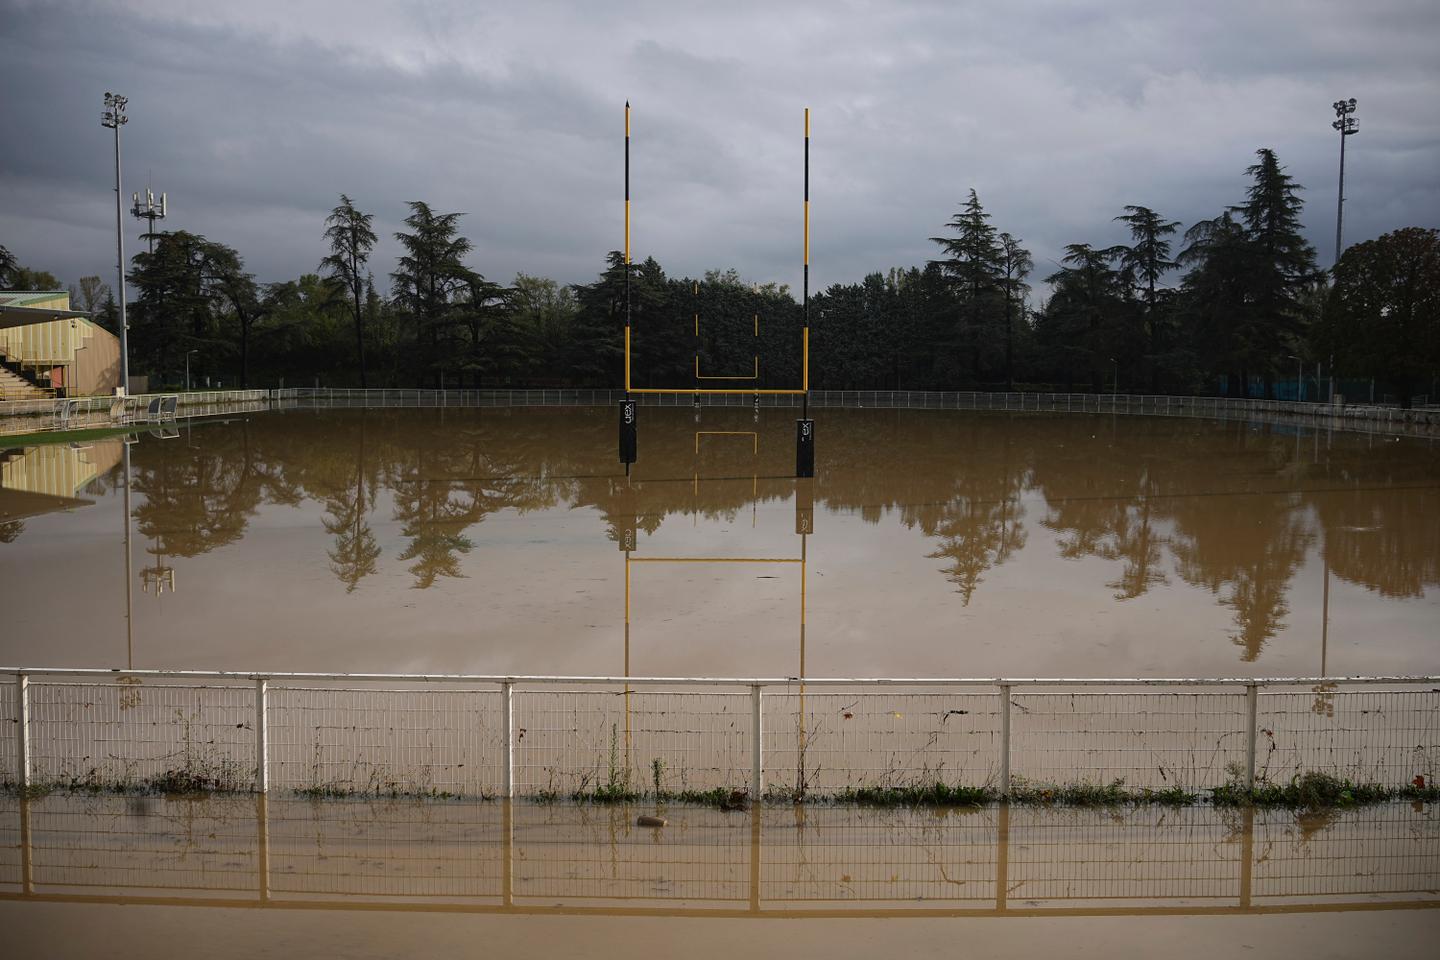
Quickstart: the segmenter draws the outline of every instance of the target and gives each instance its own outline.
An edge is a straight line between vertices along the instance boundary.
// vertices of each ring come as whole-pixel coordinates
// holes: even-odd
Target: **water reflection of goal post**
[[[624,600],[624,676],[631,677],[630,639],[632,615],[632,566],[638,564],[791,565],[799,568],[799,645],[798,649],[799,711],[799,756],[803,765],[805,732],[804,725],[804,699],[806,608],[807,598],[807,533],[801,533],[801,554],[796,557],[734,557],[686,556],[633,557],[630,550],[625,551]],[[625,762],[627,771],[632,769],[631,743],[632,739],[631,698],[632,688],[627,684],[624,689],[625,713]]]
[[[794,494],[795,516],[794,532],[801,540],[799,557],[734,557],[686,556],[634,557],[633,553],[638,546],[633,522],[622,530],[619,546],[625,555],[624,591],[624,677],[631,677],[632,564],[777,564],[798,566],[800,574],[798,658],[799,689],[798,754],[802,768],[798,775],[803,783],[805,727],[804,720],[808,538],[814,532],[813,507],[813,480],[801,479],[796,482]],[[700,430],[694,432],[694,454],[698,459],[702,437],[750,438],[753,456],[759,457],[759,431]],[[624,741],[626,771],[633,769],[632,744],[632,689],[627,683],[624,689],[625,720]],[[692,489],[697,495],[700,481],[698,460],[692,472]],[[752,475],[752,498],[758,498],[758,469]]]

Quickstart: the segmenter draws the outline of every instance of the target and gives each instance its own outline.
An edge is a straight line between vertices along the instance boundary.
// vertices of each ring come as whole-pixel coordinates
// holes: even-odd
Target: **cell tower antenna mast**
[[[132,215],[136,218],[148,221],[145,237],[148,243],[148,252],[153,254],[156,231],[155,227],[157,221],[165,219],[167,215],[167,195],[162,192],[157,203],[153,190],[148,187],[143,196],[139,193],[132,193]]]

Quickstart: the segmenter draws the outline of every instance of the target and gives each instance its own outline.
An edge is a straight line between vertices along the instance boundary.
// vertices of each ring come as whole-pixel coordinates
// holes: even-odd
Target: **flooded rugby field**
[[[1117,416],[874,410],[820,410],[815,480],[794,479],[794,416],[784,409],[645,408],[639,459],[628,475],[616,459],[613,409],[288,410],[195,421],[133,435],[6,450],[0,459],[0,579],[5,585],[4,665],[149,670],[562,676],[835,678],[1433,676],[1440,668],[1440,446],[1431,440],[1258,423]],[[758,946],[849,956],[945,952],[958,932],[995,955],[1029,955],[1056,937],[1079,936],[1120,956],[1139,939],[1188,931],[1177,957],[1243,945],[1322,956],[1416,941],[1437,931],[1440,850],[1433,803],[1392,803],[1338,810],[1141,806],[866,807],[768,802],[733,811],[650,799],[616,804],[326,795],[337,782],[308,783],[321,741],[276,741],[272,795],[249,795],[253,706],[220,686],[232,713],[240,792],[197,797],[69,792],[9,795],[0,806],[0,907],[18,943],[61,956],[98,948],[97,924],[140,953],[162,950],[152,928],[232,931],[213,955],[253,955],[253,944],[358,958],[473,943],[543,944],[552,956],[724,955]],[[35,764],[61,763],[39,747],[71,714],[115,693],[118,723],[159,722],[190,690],[36,677]],[[1376,693],[1302,689],[1259,696],[1273,755],[1272,707],[1331,755],[1360,719],[1374,733]],[[548,731],[539,705],[516,717],[602,768],[608,731],[612,780],[621,720],[628,777],[631,695],[597,693]],[[862,716],[846,694],[801,688],[799,746],[779,723],[765,750],[803,756],[815,710],[937,742],[884,697]],[[1399,780],[1435,766],[1433,694],[1413,688],[1385,746]],[[1057,691],[1009,696],[1025,751],[1067,762],[1088,732],[1078,713],[1055,741],[1025,705],[1080,702]],[[1230,730],[1244,711],[1244,687],[1186,701],[1175,717]],[[994,782],[999,709],[972,690],[968,721],[983,738],[981,780]],[[1100,691],[1079,700],[1105,705],[1107,748],[1128,756],[1123,703]],[[389,719],[363,691],[305,711],[360,703],[372,753]],[[1206,776],[1223,777],[1245,753],[1240,740],[1209,757]],[[749,775],[743,729],[719,784]],[[1140,759],[1124,775],[1159,788],[1174,776]],[[664,829],[636,827],[637,813],[663,813]],[[77,931],[61,945],[45,939],[60,923]],[[521,779],[555,775],[516,760]],[[490,727],[482,754],[495,789]],[[1182,695],[1147,691],[1137,704]]]
[[[1440,450],[1435,441],[1236,422],[1115,416],[831,409],[818,417],[817,478],[793,479],[793,417],[781,409],[646,409],[639,458],[628,479],[615,457],[612,409],[289,410],[138,434],[129,451],[133,501],[126,525],[120,439],[6,451],[0,498],[0,576],[7,585],[5,661],[39,666],[582,675],[656,676],[1294,676],[1423,673],[1434,669],[1440,620]]]

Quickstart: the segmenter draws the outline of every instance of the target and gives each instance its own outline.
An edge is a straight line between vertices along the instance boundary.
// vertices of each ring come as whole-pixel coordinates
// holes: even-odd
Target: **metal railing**
[[[64,429],[86,429],[145,424],[159,419],[151,408],[164,404],[164,418],[203,417],[222,413],[255,412],[271,409],[275,401],[268,390],[233,390],[178,393],[139,394],[123,397],[86,397],[0,403],[0,435]]]
[[[1385,406],[1160,395],[1072,393],[877,391],[839,391],[817,390],[810,392],[809,405],[816,408],[928,409],[1011,412],[1119,414],[1318,424],[1352,430],[1430,434],[1440,431],[1440,409]],[[274,399],[303,408],[391,407],[447,408],[455,407],[602,406],[620,402],[624,391],[592,389],[462,390],[289,388],[271,392]],[[662,395],[637,396],[641,406],[684,407],[694,406],[800,408],[801,397],[782,395]]]
[[[1440,407],[1411,408],[1184,396],[1072,393],[876,391],[816,391],[810,393],[809,404],[816,408],[925,409],[1010,412],[1116,414],[1309,424],[1356,431],[1433,435],[1440,432]],[[623,391],[595,389],[476,390],[285,388],[268,390],[197,391],[178,395],[179,417],[268,409],[511,407],[612,405],[624,397]],[[98,397],[0,403],[0,419],[0,433],[137,423],[155,393],[124,398]],[[643,406],[686,407],[694,406],[799,408],[801,397],[778,395],[647,395],[637,398]]]
[[[0,686],[0,720],[15,723],[16,736],[0,746],[0,779],[24,787],[294,791],[316,795],[609,796],[740,790],[751,796],[814,797],[942,783],[986,788],[1000,797],[1039,785],[1122,784],[1132,790],[1247,788],[1312,772],[1395,789],[1440,775],[1440,677],[1205,679],[772,679],[309,674],[21,669]]]

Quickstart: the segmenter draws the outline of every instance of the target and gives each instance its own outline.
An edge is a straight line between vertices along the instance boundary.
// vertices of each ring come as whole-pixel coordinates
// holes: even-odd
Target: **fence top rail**
[[[326,681],[446,684],[713,686],[761,687],[823,686],[931,687],[942,686],[977,687],[1241,687],[1343,685],[1440,685],[1440,676],[1426,675],[1301,677],[1164,678],[935,678],[747,677],[650,677],[526,675],[270,672],[179,670],[132,670],[116,668],[66,668],[0,667],[0,673],[21,677],[94,677],[151,679],[248,681]]]

